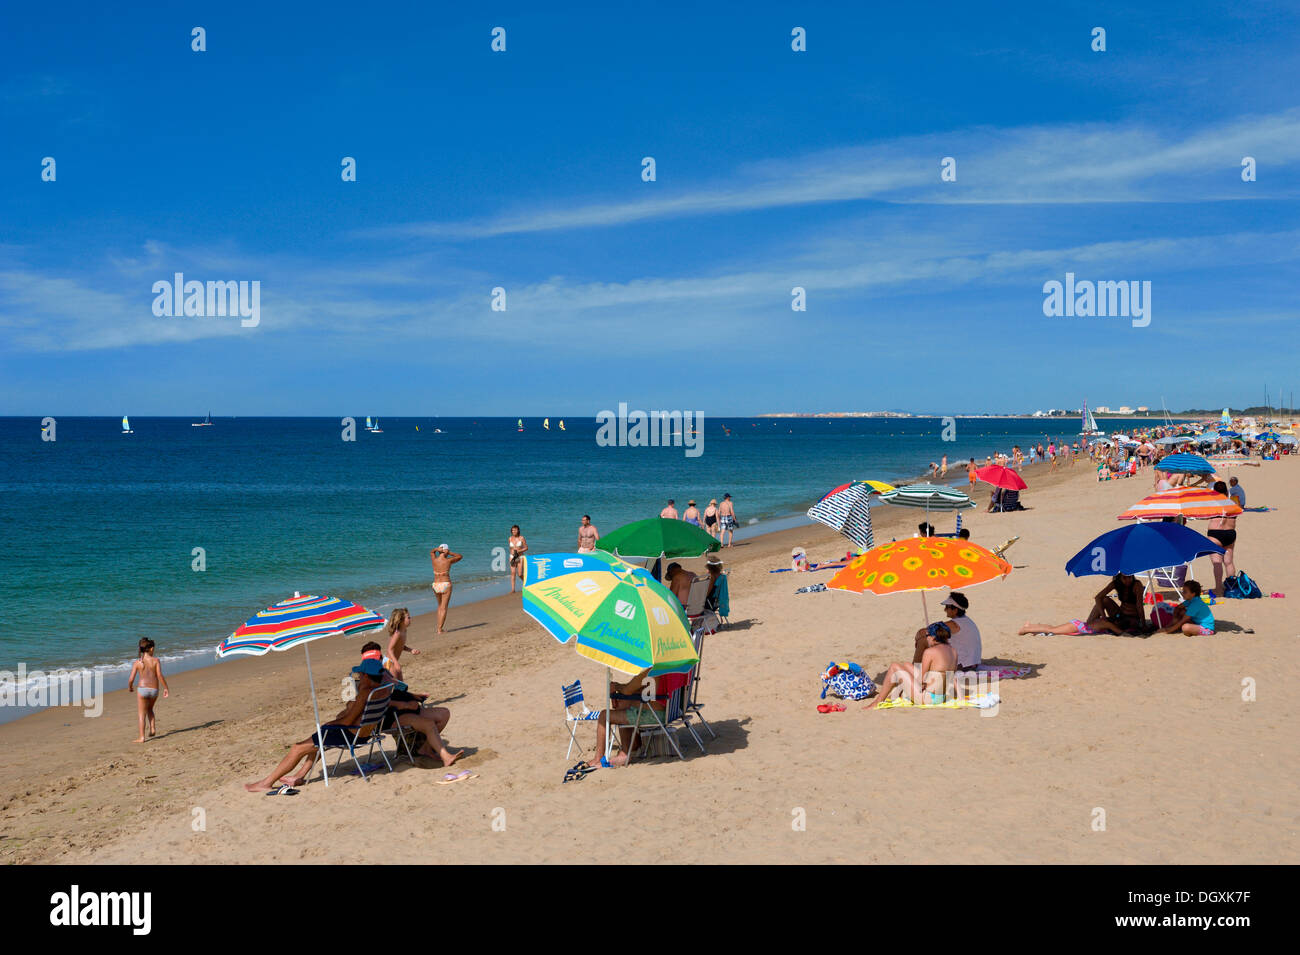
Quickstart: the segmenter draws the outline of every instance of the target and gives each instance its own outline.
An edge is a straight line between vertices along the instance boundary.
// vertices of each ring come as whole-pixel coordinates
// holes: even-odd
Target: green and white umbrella
[[[964,492],[956,488],[928,483],[919,483],[899,487],[878,497],[881,502],[899,506],[923,509],[928,513],[932,511],[952,511],[976,507],[975,502]]]

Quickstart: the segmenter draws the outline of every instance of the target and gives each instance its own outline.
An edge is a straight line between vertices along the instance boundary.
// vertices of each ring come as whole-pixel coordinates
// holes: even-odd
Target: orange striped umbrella
[[[1155,492],[1137,503],[1118,516],[1118,520],[1144,520],[1168,517],[1180,517],[1196,519],[1204,519],[1242,514],[1242,508],[1235,502],[1209,488],[1176,488],[1171,490]]]
[[[827,587],[857,593],[869,591],[879,595],[920,590],[924,606],[924,591],[945,588],[960,589],[1007,576],[1013,565],[982,547],[968,541],[928,537],[906,539],[875,547],[854,559],[827,583]]]

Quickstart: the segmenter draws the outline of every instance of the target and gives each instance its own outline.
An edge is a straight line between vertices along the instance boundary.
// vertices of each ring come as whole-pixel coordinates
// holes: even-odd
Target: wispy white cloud
[[[890,203],[1068,204],[1214,201],[1300,195],[1292,179],[1282,180],[1276,172],[1300,162],[1300,108],[1279,113],[1242,118],[1176,135],[1142,123],[1061,125],[1006,129],[981,128],[897,139],[871,145],[743,165],[725,179],[678,191],[657,183],[637,185],[647,196],[636,200],[591,203],[564,196],[528,210],[463,222],[429,221],[387,225],[359,231],[368,238],[484,239],[503,235],[613,227],[648,221],[738,213],[803,205],[871,200]],[[1262,167],[1259,182],[1240,182],[1240,162],[1252,155]],[[957,160],[957,181],[940,181],[940,159],[950,156]]]

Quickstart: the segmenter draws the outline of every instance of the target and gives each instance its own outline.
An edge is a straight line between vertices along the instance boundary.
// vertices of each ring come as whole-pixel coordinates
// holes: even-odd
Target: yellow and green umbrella
[[[643,568],[633,567],[604,551],[587,554],[553,553],[527,556],[522,608],[562,644],[574,640],[578,654],[632,676],[648,669],[650,677],[687,672],[698,662],[684,610],[675,596]]]

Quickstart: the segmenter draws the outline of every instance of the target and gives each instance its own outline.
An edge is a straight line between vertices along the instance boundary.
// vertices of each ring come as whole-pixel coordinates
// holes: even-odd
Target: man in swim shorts
[[[593,553],[599,536],[598,530],[591,522],[590,515],[583,515],[578,532],[578,553]]]
[[[720,533],[719,538],[723,546],[732,546],[732,540],[738,524],[733,502],[730,494],[726,493],[718,509]]]

